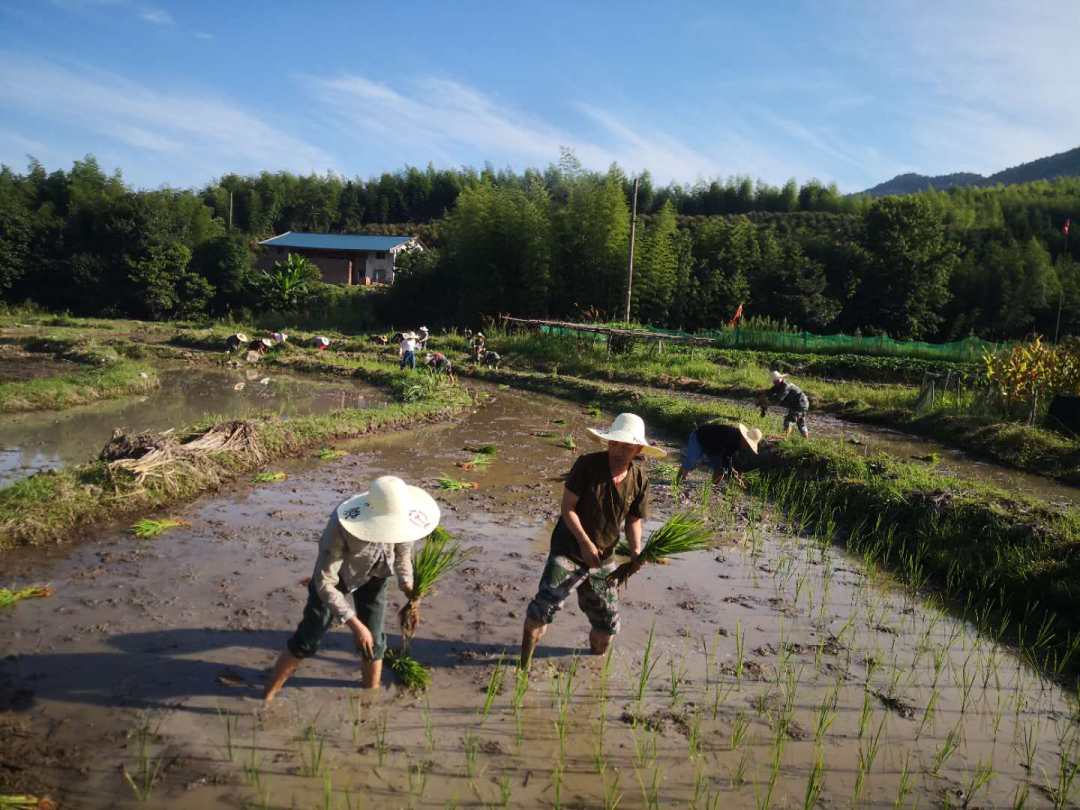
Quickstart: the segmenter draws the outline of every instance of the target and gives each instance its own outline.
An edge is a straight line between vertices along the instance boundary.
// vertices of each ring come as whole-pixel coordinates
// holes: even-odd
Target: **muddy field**
[[[154,807],[521,807],[1068,806],[1076,794],[1078,720],[1071,698],[945,611],[902,590],[738,493],[710,493],[696,477],[678,506],[669,487],[670,471],[652,462],[653,510],[646,532],[677,509],[706,502],[718,532],[716,549],[641,572],[622,595],[622,631],[608,660],[586,656],[587,623],[572,599],[543,640],[528,683],[500,665],[516,656],[524,611],[539,579],[564,473],[578,453],[591,450],[584,428],[608,420],[556,399],[491,388],[487,400],[457,423],[349,443],[340,461],[275,464],[289,479],[257,487],[246,483],[168,513],[191,524],[152,540],[138,542],[117,525],[72,548],[13,553],[4,557],[5,580],[51,582],[55,596],[19,603],[0,626],[0,792],[47,792],[68,808],[136,806],[140,793]],[[476,554],[426,604],[411,653],[433,671],[426,696],[397,690],[388,671],[382,693],[362,694],[349,634],[337,630],[267,709],[257,688],[300,616],[320,530],[335,503],[386,472],[434,490],[434,478],[443,473],[480,484],[477,490],[436,494],[445,509],[443,525]],[[498,444],[498,456],[487,470],[458,470],[468,445]],[[503,678],[484,712],[490,679]],[[576,438],[575,452],[559,446],[564,435]]]

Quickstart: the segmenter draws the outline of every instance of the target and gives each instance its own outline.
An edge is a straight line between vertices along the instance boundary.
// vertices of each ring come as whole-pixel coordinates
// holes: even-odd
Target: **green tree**
[[[949,279],[959,260],[959,246],[946,238],[943,226],[926,200],[916,197],[886,197],[875,202],[865,215],[866,243],[869,261],[856,297],[865,322],[886,330],[892,336],[901,339],[918,339],[935,334],[943,320],[940,314],[949,299]]]
[[[262,270],[257,280],[259,290],[264,306],[268,309],[282,311],[293,311],[300,308],[310,293],[310,283],[318,274],[318,270],[303,257],[297,254],[288,254],[286,260],[275,262],[273,269],[269,271]]]
[[[250,237],[234,231],[211,239],[202,244],[195,250],[190,266],[216,290],[210,309],[218,315],[251,304],[252,300],[251,292],[256,280],[253,257],[250,245]]]

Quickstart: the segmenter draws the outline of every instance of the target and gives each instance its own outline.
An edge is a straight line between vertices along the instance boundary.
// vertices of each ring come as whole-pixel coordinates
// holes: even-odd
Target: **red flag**
[[[1070,224],[1070,220],[1068,219],[1067,219],[1064,225],[1063,230],[1063,234],[1067,235],[1068,233],[1069,228]]]
[[[743,306],[741,301],[734,316],[729,323],[729,327],[735,327],[742,318]]]

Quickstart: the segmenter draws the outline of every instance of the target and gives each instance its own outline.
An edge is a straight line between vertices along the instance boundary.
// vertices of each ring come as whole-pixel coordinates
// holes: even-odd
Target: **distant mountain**
[[[936,176],[929,176],[913,173],[902,174],[863,192],[873,197],[878,197],[893,194],[907,194],[923,191],[932,186],[936,190],[944,190],[958,186],[973,186],[986,187],[1001,184],[1006,185],[1031,182],[1037,180],[1049,180],[1064,176],[1080,176],[1080,147],[1009,168],[987,177],[974,173],[958,173]]]

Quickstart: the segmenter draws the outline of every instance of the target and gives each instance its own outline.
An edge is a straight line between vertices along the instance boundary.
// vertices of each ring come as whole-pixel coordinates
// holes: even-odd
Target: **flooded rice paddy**
[[[607,660],[586,656],[588,624],[572,598],[542,641],[527,683],[500,666],[516,656],[525,609],[540,576],[564,474],[578,453],[591,450],[584,428],[605,422],[561,400],[489,388],[490,398],[459,422],[349,443],[343,460],[288,462],[286,482],[254,487],[247,483],[169,512],[191,524],[149,541],[134,541],[119,525],[72,549],[12,553],[4,559],[6,579],[52,582],[54,597],[20,603],[0,626],[0,715],[20,733],[0,735],[0,764],[16,761],[68,807],[136,806],[138,792],[150,792],[148,805],[171,808],[250,807],[765,807],[1069,806],[1076,792],[1078,720],[1072,699],[963,621],[902,589],[736,492],[711,494],[708,509],[719,531],[717,549],[641,571],[621,597],[622,629]],[[271,707],[263,707],[258,686],[300,618],[321,528],[334,504],[376,476],[395,473],[436,493],[444,509],[443,525],[476,554],[426,602],[411,654],[433,671],[427,695],[408,694],[391,685],[375,695],[362,693],[349,634],[331,631],[319,655],[305,662]],[[662,469],[652,462],[653,506],[646,532],[679,508]],[[454,467],[471,456],[463,447],[497,443],[499,454],[486,471]],[[476,490],[436,492],[433,479],[444,473],[479,484]],[[700,476],[684,497],[704,502]],[[394,622],[387,620],[390,647],[400,643]],[[579,450],[559,447],[563,435],[573,435]]]
[[[221,369],[189,368],[160,371],[162,388],[148,394],[79,406],[59,412],[38,412],[0,416],[0,486],[5,486],[38,471],[86,462],[96,457],[116,427],[129,431],[159,431],[191,425],[211,415],[229,419],[266,411],[289,417],[319,413],[344,406],[368,408],[379,407],[388,401],[378,388],[346,380],[321,380],[278,374],[266,369],[229,370]]]

